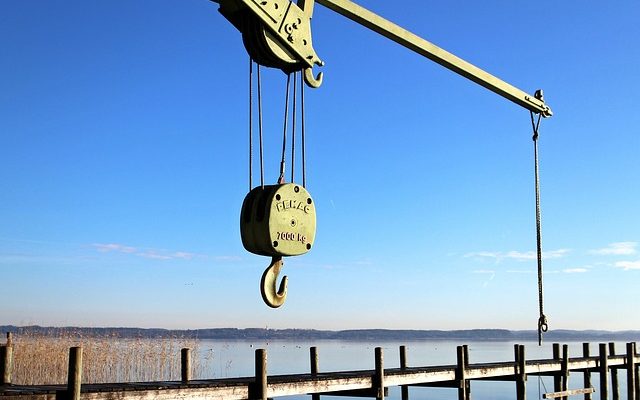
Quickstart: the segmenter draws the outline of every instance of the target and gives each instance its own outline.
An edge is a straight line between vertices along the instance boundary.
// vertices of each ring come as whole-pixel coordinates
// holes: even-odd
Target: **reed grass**
[[[191,377],[195,379],[200,378],[204,367],[197,356],[199,343],[197,339],[175,337],[165,338],[121,338],[113,335],[103,336],[87,336],[71,331],[55,334],[25,333],[13,336],[13,367],[12,382],[19,385],[64,384],[67,380],[68,358],[70,347],[81,346],[83,350],[83,362],[82,383],[142,382],[180,380],[181,376],[180,349],[189,347],[193,352]]]

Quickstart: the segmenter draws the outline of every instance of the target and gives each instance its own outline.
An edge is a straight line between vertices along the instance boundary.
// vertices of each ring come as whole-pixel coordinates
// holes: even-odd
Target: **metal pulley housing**
[[[292,256],[306,254],[312,247],[315,239],[316,225],[316,214],[314,202],[306,189],[300,185],[293,183],[259,186],[251,190],[245,198],[242,206],[240,222],[241,237],[244,248],[251,253],[268,256]]]
[[[211,0],[220,4],[219,12],[232,23],[242,34],[244,45],[253,60],[262,65],[280,69],[286,73],[303,70],[305,82],[312,87],[319,87],[322,82],[322,72],[314,77],[312,70],[315,65],[320,66],[324,65],[313,48],[311,32],[311,21],[314,0],[298,0],[298,5],[289,0]]]

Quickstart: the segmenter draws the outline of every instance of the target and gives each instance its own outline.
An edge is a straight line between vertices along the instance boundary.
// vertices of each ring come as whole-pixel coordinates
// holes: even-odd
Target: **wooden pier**
[[[192,380],[190,374],[190,349],[181,350],[182,376],[181,381],[132,383],[82,384],[82,349],[76,346],[69,351],[68,385],[48,385],[24,386],[11,384],[12,351],[10,343],[0,347],[0,400],[162,400],[177,399],[200,400],[231,399],[266,399],[292,395],[310,395],[316,400],[321,396],[346,396],[385,399],[388,387],[401,387],[401,400],[409,400],[409,387],[444,387],[452,389],[452,396],[462,400],[471,399],[472,381],[488,380],[514,382],[514,399],[525,400],[527,380],[531,376],[553,376],[553,392],[545,393],[542,397],[566,399],[570,396],[581,395],[586,400],[620,400],[618,373],[626,373],[626,400],[640,400],[639,371],[640,360],[635,343],[627,343],[624,354],[616,354],[614,343],[598,345],[598,355],[591,355],[589,343],[584,343],[582,357],[569,358],[567,345],[553,344],[553,358],[540,360],[526,360],[524,345],[514,345],[514,360],[495,363],[469,364],[468,346],[457,346],[457,361],[456,365],[408,367],[406,347],[400,346],[400,366],[393,368],[386,368],[382,348],[375,348],[375,368],[371,370],[336,372],[318,372],[318,351],[314,346],[310,350],[310,373],[287,375],[267,375],[267,351],[259,348],[255,353],[255,377],[202,380]],[[571,372],[582,374],[582,379],[578,389],[569,389],[569,376]],[[599,393],[594,394],[590,376],[594,373],[599,375]]]

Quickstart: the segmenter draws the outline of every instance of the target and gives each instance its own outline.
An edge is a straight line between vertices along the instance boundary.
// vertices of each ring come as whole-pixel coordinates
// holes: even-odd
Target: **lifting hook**
[[[323,78],[323,73],[321,72],[318,73],[317,77],[313,77],[313,71],[311,67],[307,67],[309,68],[304,68],[304,80],[306,84],[310,87],[314,88],[318,88],[321,86]],[[323,62],[318,65],[323,65]]]
[[[276,282],[281,269],[283,265],[282,256],[274,256],[268,268],[264,272],[261,279],[261,286],[260,288],[262,297],[265,303],[270,307],[277,308],[283,305],[286,299],[288,278],[287,275],[283,277],[278,289],[276,292]]]

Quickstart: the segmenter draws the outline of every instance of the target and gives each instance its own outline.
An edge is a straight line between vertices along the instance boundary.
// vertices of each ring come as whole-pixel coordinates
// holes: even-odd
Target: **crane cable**
[[[252,178],[253,174],[253,115],[254,99],[253,64],[256,63],[257,77],[257,93],[259,137],[260,179],[260,185],[264,188],[263,124],[262,117],[262,102],[260,64],[249,57],[249,191],[253,188]],[[283,135],[282,154],[280,165],[280,174],[278,180],[279,184],[284,183],[285,179],[285,168],[287,137],[287,124],[289,117],[290,87],[291,81],[291,74],[287,74],[287,78],[285,102]],[[302,177],[303,181],[302,186],[306,188],[306,139],[304,111],[304,77],[300,73],[300,78],[301,134]],[[293,76],[292,122],[291,133],[292,137],[291,152],[291,183],[295,178],[294,170],[295,160],[295,140],[296,120],[297,116],[296,107],[298,103],[297,94],[297,80],[298,73],[294,71]]]
[[[536,122],[535,120],[533,112],[530,112],[533,131],[534,152],[535,174],[535,187],[536,209],[536,227],[537,259],[538,291],[539,308],[538,331],[538,341],[540,346],[542,343],[542,334],[548,331],[548,322],[543,309],[543,275],[542,252],[541,218],[540,203],[540,189],[539,174],[538,151],[538,145],[539,127],[542,116],[539,114]]]
[[[286,153],[287,131],[287,125],[289,105],[290,89],[291,75],[290,72],[287,76],[286,90],[285,103],[284,118],[283,137],[282,152],[282,156],[280,164],[280,174],[278,180],[278,184],[283,184],[285,181],[285,169]]]
[[[253,173],[253,68],[254,60],[249,56],[249,192],[253,189],[252,179]],[[259,142],[260,177],[260,186],[264,189],[264,167],[263,144],[263,132],[262,109],[261,77],[260,70],[260,64],[256,63],[257,77],[257,98],[258,108]]]
[[[304,79],[304,75],[302,72],[300,75],[300,85],[301,107],[301,140],[302,174],[302,184],[303,188],[306,188],[306,152],[305,117],[305,109],[304,86],[305,88]]]

